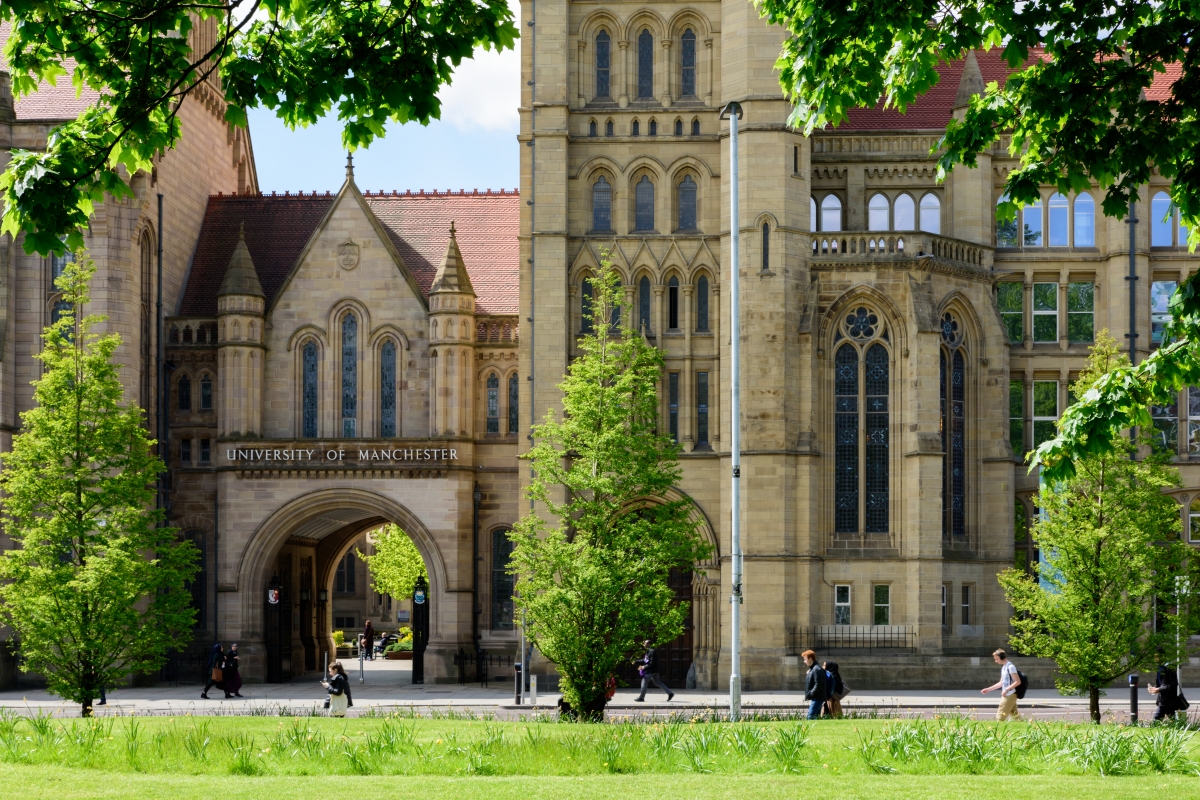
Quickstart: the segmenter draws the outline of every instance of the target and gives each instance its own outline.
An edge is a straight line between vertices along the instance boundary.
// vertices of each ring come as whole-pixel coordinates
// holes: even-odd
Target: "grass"
[[[21,786],[22,797],[140,797],[155,796],[300,797],[323,791],[344,794],[362,782],[361,790],[377,795],[383,787],[414,788],[412,781],[380,781],[380,775],[418,778],[421,793],[435,798],[485,790],[490,800],[508,797],[627,797],[633,793],[696,797],[789,797],[825,790],[843,797],[977,797],[984,792],[1011,798],[1080,797],[1116,791],[1124,798],[1161,797],[1164,791],[1200,797],[1200,741],[1188,728],[1172,726],[1145,728],[1036,723],[1000,724],[963,719],[746,722],[668,721],[582,725],[545,721],[501,722],[488,718],[367,717],[344,720],[305,717],[54,719],[45,716],[19,717],[0,712],[0,785]]]

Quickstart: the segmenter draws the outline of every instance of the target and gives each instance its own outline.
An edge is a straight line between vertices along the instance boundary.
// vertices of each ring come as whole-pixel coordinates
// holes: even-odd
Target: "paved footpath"
[[[488,689],[476,684],[411,684],[411,663],[378,660],[364,663],[364,682],[359,684],[357,663],[350,672],[353,701],[352,716],[368,713],[489,713],[505,718],[552,712],[560,696],[556,693],[539,693],[536,706],[515,706],[512,683],[492,683]],[[243,686],[243,698],[223,699],[223,693],[214,687],[207,701],[201,698],[199,684],[114,689],[108,696],[108,705],[95,708],[97,715],[266,715],[311,713],[323,704],[324,692],[315,674],[283,684],[250,684]],[[929,717],[956,713],[986,720],[993,717],[999,694],[981,695],[978,691],[856,690],[842,702],[845,713],[860,716]],[[658,689],[648,693],[646,703],[635,702],[637,690],[621,689],[607,708],[609,717],[660,715],[697,715],[728,709],[728,693],[699,690],[678,690],[670,703]],[[1022,715],[1043,719],[1085,719],[1087,714],[1087,698],[1062,697],[1054,690],[1030,690],[1020,705]],[[0,691],[0,707],[21,713],[79,716],[79,707],[39,689]],[[801,691],[754,691],[743,693],[744,714],[795,714],[808,709]],[[1100,701],[1105,718],[1128,719],[1129,690],[1116,688]],[[1152,697],[1142,689],[1138,700],[1143,721],[1153,713]]]

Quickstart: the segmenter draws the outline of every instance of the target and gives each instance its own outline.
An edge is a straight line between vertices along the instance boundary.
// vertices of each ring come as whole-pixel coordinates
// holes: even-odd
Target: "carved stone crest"
[[[360,246],[349,239],[338,247],[338,262],[341,268],[348,270],[355,268],[358,264],[360,259]]]

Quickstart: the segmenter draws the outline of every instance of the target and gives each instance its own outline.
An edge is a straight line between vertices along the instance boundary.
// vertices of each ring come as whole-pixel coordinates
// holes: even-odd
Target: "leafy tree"
[[[663,356],[630,327],[609,322],[621,299],[619,277],[606,258],[600,276],[592,282],[593,300],[585,315],[592,321],[591,332],[579,339],[580,353],[559,387],[563,396],[563,415],[548,412],[543,423],[534,427],[535,446],[527,455],[535,471],[527,496],[541,504],[546,516],[532,511],[515,526],[510,566],[516,578],[516,607],[523,612],[527,636],[561,671],[563,696],[582,717],[592,719],[604,712],[606,683],[646,637],[666,642],[680,635],[687,608],[676,603],[667,579],[671,568],[688,568],[709,551],[699,534],[690,501],[664,498],[680,477],[675,445],[657,430],[658,405],[657,386],[662,374]],[[546,517],[557,521],[549,528]]]
[[[401,600],[412,597],[417,579],[423,577],[428,581],[428,575],[423,559],[408,534],[395,524],[388,524],[373,533],[375,553],[367,556],[358,550],[357,556],[366,563],[371,574],[374,591]]]
[[[17,97],[35,91],[40,80],[52,81],[66,73],[69,59],[74,61],[72,79],[77,90],[90,89],[100,94],[87,110],[51,133],[45,152],[16,150],[0,182],[4,204],[3,233],[24,232],[26,252],[63,252],[63,236],[71,250],[83,246],[81,234],[94,207],[107,194],[118,200],[132,195],[126,176],[152,168],[152,158],[175,146],[183,133],[178,114],[183,100],[206,82],[219,78],[228,106],[225,119],[244,128],[247,109],[262,105],[273,110],[289,127],[306,126],[334,111],[344,124],[343,144],[352,151],[384,135],[387,121],[426,123],[440,114],[437,90],[451,82],[453,68],[478,47],[512,49],[517,35],[506,0],[195,0],[8,0],[0,5],[0,21],[13,23],[4,51]],[[206,50],[193,52],[187,38],[198,22],[217,20],[218,34]]]
[[[1172,651],[1172,663],[1184,654],[1175,652],[1175,630],[1190,623],[1171,608],[1175,576],[1188,569],[1188,546],[1181,540],[1179,504],[1161,490],[1180,485],[1179,475],[1166,452],[1152,452],[1149,458],[1135,459],[1136,446],[1127,441],[1112,453],[1079,459],[1074,476],[1043,488],[1038,502],[1043,516],[1035,522],[1033,534],[1044,556],[1033,577],[1020,568],[1007,570],[998,577],[1014,610],[1012,643],[1018,651],[1055,660],[1059,669],[1058,686],[1061,692],[1088,696],[1092,720],[1100,722],[1099,698],[1103,689],[1129,672],[1154,666],[1159,648]],[[1127,359],[1105,329],[1099,333],[1087,366],[1074,387],[1078,395]]]
[[[91,331],[103,317],[74,315],[86,306],[93,265],[83,258],[67,265],[57,284],[70,308],[44,332],[43,375],[34,383],[37,406],[22,414],[23,429],[13,440],[12,452],[4,454],[0,482],[5,530],[19,547],[0,553],[0,615],[16,631],[28,670],[44,674],[52,693],[81,704],[83,716],[90,716],[94,697],[129,672],[157,670],[170,648],[192,630],[195,613],[184,584],[195,576],[197,551],[190,542],[176,540],[176,529],[158,526],[163,513],[154,509],[155,481],[165,467],[151,451],[141,408],[123,404],[123,386],[112,358],[121,341],[117,334],[100,335]]]
[[[756,0],[762,14],[789,32],[777,65],[782,86],[795,104],[793,122],[807,132],[846,121],[849,108],[883,103],[902,112],[938,81],[937,62],[961,57],[972,48],[999,48],[1012,73],[1003,87],[993,84],[972,102],[963,119],[951,121],[938,149],[941,175],[960,162],[974,167],[976,155],[990,149],[1002,133],[1012,133],[1010,149],[1022,162],[1007,178],[1008,201],[1000,209],[1010,218],[1017,205],[1038,199],[1040,185],[1049,184],[1064,192],[1083,190],[1092,179],[1106,189],[1104,213],[1122,219],[1132,198],[1155,170],[1173,180],[1172,197],[1189,222],[1200,222],[1200,64],[1193,44],[1200,25],[1200,13],[1194,5],[1176,0],[1162,2],[1064,3],[1053,0],[1003,0],[924,2],[884,7],[870,0]],[[1167,91],[1161,100],[1146,99],[1144,92],[1157,78]]]

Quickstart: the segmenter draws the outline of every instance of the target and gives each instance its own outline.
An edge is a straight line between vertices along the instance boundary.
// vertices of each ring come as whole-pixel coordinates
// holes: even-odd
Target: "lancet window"
[[[835,530],[839,533],[886,533],[889,529],[890,472],[889,467],[889,431],[890,359],[886,326],[879,314],[864,306],[857,306],[843,316],[837,336],[839,343],[835,352]]]
[[[381,400],[380,406],[381,414],[380,433],[381,437],[396,437],[397,402],[396,369],[396,347],[393,341],[388,340],[383,345],[380,356]]]
[[[942,522],[943,537],[949,540],[959,539],[966,536],[965,515],[965,409],[966,371],[962,329],[955,316],[947,311],[942,318],[940,325],[942,344],[940,352],[940,429],[943,451]]]
[[[353,438],[356,434],[358,388],[357,381],[357,353],[358,323],[356,315],[351,312],[342,317],[342,391],[341,395],[342,419],[342,437]]]

